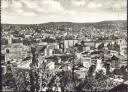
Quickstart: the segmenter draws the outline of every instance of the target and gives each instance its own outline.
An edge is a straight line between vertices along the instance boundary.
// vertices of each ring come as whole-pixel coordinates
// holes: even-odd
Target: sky
[[[52,22],[76,22],[80,23],[91,22],[96,22],[110,20],[126,20],[127,18],[127,0],[1,0],[1,23],[16,24],[34,24]]]

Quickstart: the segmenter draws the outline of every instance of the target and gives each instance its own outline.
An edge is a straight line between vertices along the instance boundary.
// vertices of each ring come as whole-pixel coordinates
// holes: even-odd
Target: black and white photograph
[[[2,76],[1,80],[2,86],[2,92],[128,92],[128,64],[127,31],[127,0],[1,0],[1,60]]]

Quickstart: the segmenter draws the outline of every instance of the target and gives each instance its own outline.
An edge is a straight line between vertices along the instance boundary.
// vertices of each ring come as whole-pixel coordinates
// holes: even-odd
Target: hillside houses
[[[119,23],[112,22],[108,22],[88,23],[59,23],[53,23],[53,22],[45,24],[31,25],[2,25],[3,28],[2,33],[2,44],[1,48],[2,58],[2,67],[3,71],[2,76],[9,76],[4,80],[7,80],[12,76],[7,73],[8,70],[11,75],[15,71],[18,77],[13,78],[19,83],[19,86],[24,84],[30,92],[30,87],[35,87],[36,90],[50,90],[55,90],[55,88],[66,91],[76,90],[76,88],[81,87],[80,91],[84,89],[89,90],[88,86],[92,89],[100,89],[98,88],[104,89],[109,88],[119,82],[118,79],[123,80],[127,80],[127,66],[128,62],[127,57],[127,42],[126,37],[119,36],[124,34],[126,29],[124,24],[122,27],[122,21],[120,25],[116,25]],[[4,84],[5,85],[9,84],[6,81]],[[12,68],[12,72],[8,69]],[[25,80],[20,80],[21,77]],[[20,73],[17,71],[23,71]],[[8,85],[9,86],[12,84]],[[20,89],[23,90],[25,89]]]

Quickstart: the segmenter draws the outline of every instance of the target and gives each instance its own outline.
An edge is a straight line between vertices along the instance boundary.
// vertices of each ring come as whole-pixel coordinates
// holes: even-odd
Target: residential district
[[[84,92],[93,92],[91,91],[97,92],[101,91],[102,92],[106,92],[110,90],[119,85],[128,85],[128,70],[127,49],[127,41],[126,30],[106,28],[98,29],[91,25],[88,27],[83,27],[78,31],[73,30],[69,25],[65,27],[61,26],[59,27],[54,25],[46,26],[42,28],[37,25],[31,26],[23,26],[21,27],[17,25],[3,25],[2,32],[1,60],[2,66],[2,91],[5,92],[9,91],[14,92],[50,92],[54,91],[63,92],[73,91]],[[126,91],[119,91],[122,92],[128,92]]]

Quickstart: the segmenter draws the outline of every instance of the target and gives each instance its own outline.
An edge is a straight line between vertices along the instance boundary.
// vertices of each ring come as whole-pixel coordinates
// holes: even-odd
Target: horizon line
[[[41,24],[54,23],[82,23],[80,24],[87,23],[96,23],[103,22],[116,21],[127,21],[127,19],[125,20],[121,19],[123,20],[106,20],[94,22],[76,22],[64,21],[57,21],[59,22],[54,21],[42,23],[37,23],[33,24],[29,23],[31,24],[27,24],[23,23],[25,24],[20,23],[16,23],[18,24],[14,23],[0,23],[3,24],[18,25],[36,25]]]

